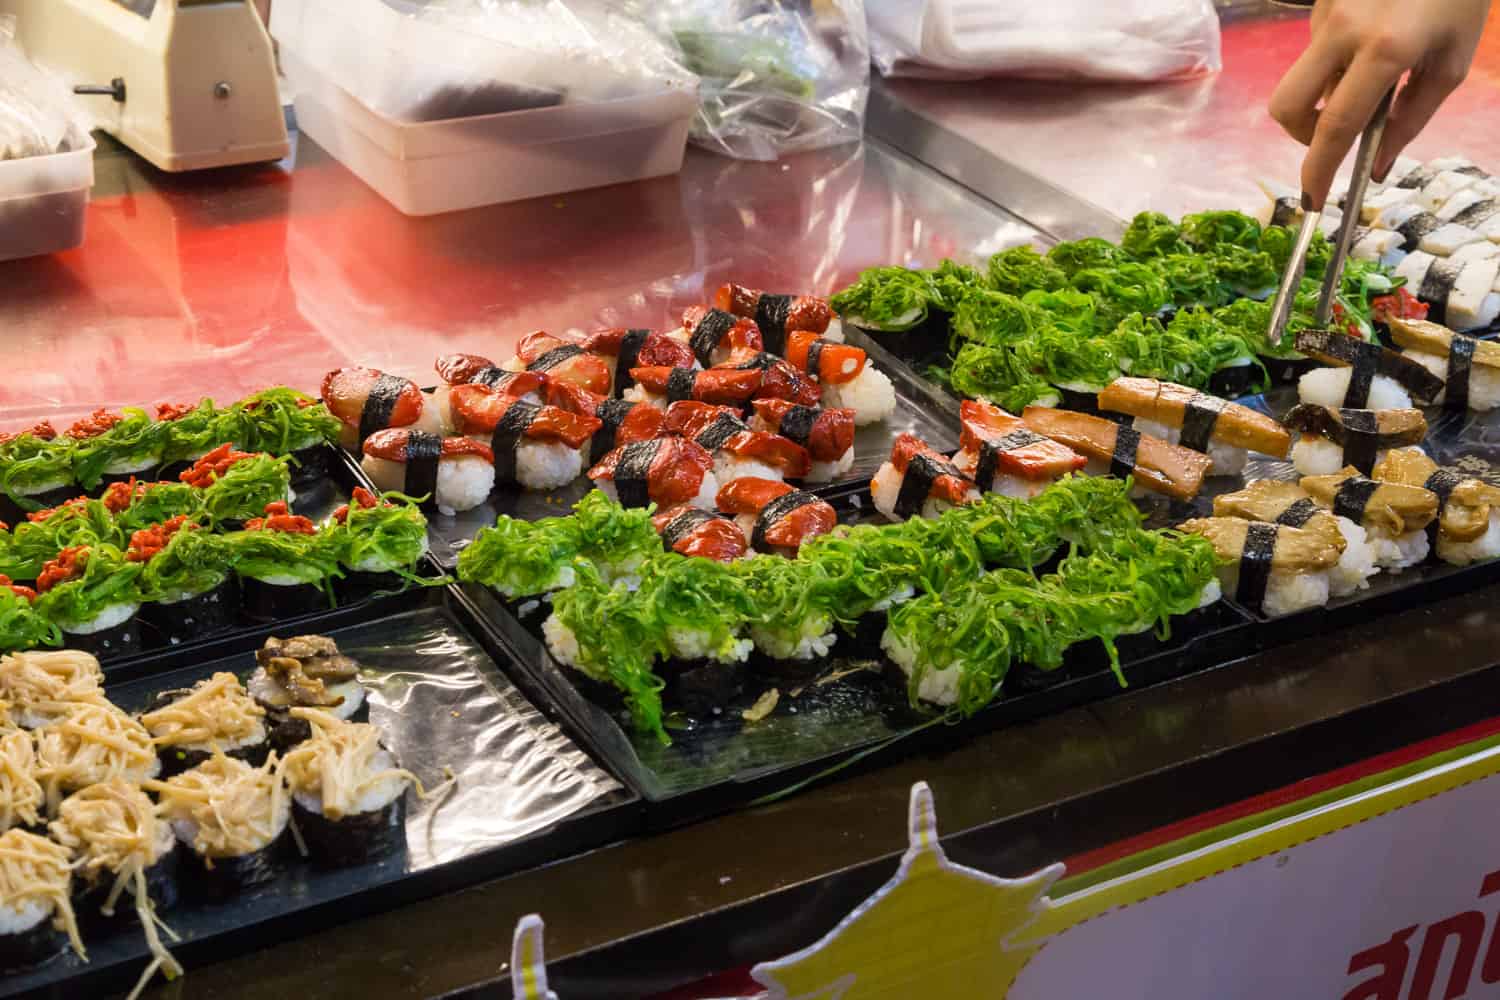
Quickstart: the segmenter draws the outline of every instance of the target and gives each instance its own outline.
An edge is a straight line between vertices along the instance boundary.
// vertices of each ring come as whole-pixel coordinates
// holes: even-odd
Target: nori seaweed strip
[[[765,536],[768,529],[781,519],[800,507],[822,502],[820,497],[805,491],[793,491],[770,501],[758,514],[755,521],[751,540],[752,546],[756,551],[765,553],[772,551],[772,547],[767,544]]]
[[[1227,405],[1226,401],[1218,397],[1201,393],[1192,394],[1185,405],[1179,441],[1182,446],[1204,454],[1208,452],[1211,438],[1217,419]]]
[[[1425,529],[1430,544],[1435,552],[1439,533],[1442,514],[1451,495],[1463,481],[1462,477],[1448,470],[1440,468],[1433,472],[1423,484],[1424,488],[1434,493],[1438,499],[1437,514]]]
[[[1481,179],[1487,179],[1491,176],[1482,168],[1476,165],[1472,165],[1456,168],[1452,172]]]
[[[618,430],[628,415],[635,406],[645,404],[617,399],[602,401],[595,409],[594,416],[602,421],[603,426],[593,436],[590,455],[590,464],[596,464],[615,448]]]
[[[669,551],[675,550],[676,545],[684,538],[703,524],[710,521],[726,519],[719,515],[691,506],[675,516],[663,529],[661,534],[665,548]]]
[[[1452,336],[1447,368],[1445,409],[1464,411],[1469,407],[1469,398],[1472,361],[1477,345],[1477,339],[1454,332]]]
[[[805,365],[805,371],[809,379],[814,382],[820,382],[820,362],[825,342],[822,338],[817,338],[808,347]]]
[[[1242,605],[1258,609],[1262,606],[1270,576],[1275,546],[1279,530],[1276,525],[1256,522],[1247,525],[1244,546],[1241,554],[1239,577],[1235,598]]]
[[[674,368],[669,375],[667,386],[667,399],[669,403],[692,399],[697,373],[694,369],[682,368]]]
[[[613,395],[616,399],[621,398],[625,389],[634,385],[635,381],[629,372],[635,367],[641,349],[652,331],[645,329],[628,329],[622,338],[616,364],[616,376]]]
[[[1361,476],[1348,478],[1339,486],[1335,494],[1332,508],[1335,515],[1347,518],[1357,524],[1361,524],[1368,503],[1372,495],[1381,486],[1378,482]]]
[[[570,344],[564,344],[546,352],[527,365],[527,371],[546,372],[572,358],[584,353],[584,349],[580,345]]]
[[[1421,401],[1431,401],[1443,388],[1443,380],[1418,364],[1396,352],[1342,333],[1325,330],[1304,330],[1297,334],[1294,345],[1301,353],[1326,355],[1345,365],[1355,369],[1346,398],[1354,392],[1354,382],[1362,363],[1369,368],[1369,378],[1376,374],[1384,375],[1396,381]],[[1345,407],[1364,408],[1363,404],[1344,402]]]
[[[1299,199],[1287,196],[1275,199],[1269,225],[1288,227],[1295,223],[1300,205]]]
[[[518,401],[511,404],[496,423],[491,439],[496,484],[517,484],[517,449],[526,430],[536,418],[542,407],[535,404]]]
[[[909,518],[916,515],[925,501],[930,495],[933,484],[941,476],[948,475],[961,479],[966,478],[948,461],[922,452],[912,457],[903,476],[893,511],[899,518]]]
[[[388,428],[392,413],[408,383],[407,379],[387,374],[381,374],[372,385],[361,412],[358,430],[358,440],[361,447],[368,437],[378,431]]]
[[[1361,356],[1351,367],[1349,381],[1341,404],[1342,408],[1361,409],[1367,408],[1376,368],[1366,356]]]
[[[617,461],[613,480],[618,500],[622,506],[630,508],[645,507],[650,503],[649,482],[651,467],[658,453],[661,438],[632,443],[624,447]]]
[[[735,435],[748,429],[745,423],[733,415],[726,413],[718,416],[694,438],[696,442],[710,452],[716,451]]]
[[[780,420],[778,433],[800,445],[806,445],[819,414],[817,409],[798,405],[789,408]]]
[[[736,370],[768,370],[782,359],[766,351],[757,353],[750,359],[735,366]]]
[[[1369,476],[1375,463],[1380,440],[1377,413],[1370,410],[1346,410],[1340,410],[1344,429],[1343,457],[1346,464],[1353,465],[1362,475]]]
[[[470,384],[484,385],[497,390],[501,390],[519,374],[496,366],[487,366],[476,373],[470,380]]]
[[[438,470],[442,452],[442,438],[437,434],[421,431],[410,431],[405,448],[406,469],[402,491],[411,497],[426,497],[435,502]]]
[[[691,350],[702,366],[706,368],[711,365],[713,351],[717,348],[722,339],[738,321],[738,317],[723,310],[710,309],[695,327],[689,338]]]
[[[1450,222],[1473,229],[1477,227],[1500,213],[1500,199],[1484,199],[1475,203],[1454,215]]]
[[[1304,527],[1320,509],[1312,499],[1304,497],[1291,504],[1276,518],[1274,523],[1296,528]]]
[[[1406,189],[1423,188],[1442,171],[1438,168],[1425,165],[1420,165],[1402,178],[1394,186],[1398,188]]]
[[[786,335],[785,325],[789,314],[792,297],[788,295],[762,294],[757,304],[754,319],[762,334],[765,349],[770,353],[784,354]]]
[[[1136,466],[1138,446],[1142,435],[1134,427],[1118,426],[1112,457],[1110,461],[1110,474],[1124,479],[1132,474]]]
[[[1418,296],[1429,304],[1432,321],[1438,323],[1445,322],[1448,299],[1463,266],[1446,259],[1439,258],[1429,266],[1418,291]]]
[[[1396,232],[1403,237],[1402,249],[1408,252],[1418,249],[1422,238],[1442,226],[1443,222],[1433,214],[1425,211],[1414,215],[1400,226],[1396,228]]]
[[[1006,434],[995,442],[981,441],[974,479],[982,490],[988,490],[998,470],[998,458],[1000,454],[1032,445],[1048,439],[1027,428],[1020,428]]]

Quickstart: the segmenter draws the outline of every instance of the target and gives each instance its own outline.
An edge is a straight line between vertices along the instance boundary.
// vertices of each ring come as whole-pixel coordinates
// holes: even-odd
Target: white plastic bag
[[[700,110],[690,137],[695,144],[736,158],[769,161],[783,154],[826,147],[860,139],[869,84],[869,52],[863,0],[623,0],[621,4],[678,46],[683,64],[700,78]]]
[[[1145,81],[1189,77],[1221,69],[1219,20],[1212,0],[879,0],[867,0],[873,59],[882,75],[969,78],[987,76],[1124,81]]]
[[[14,17],[0,15],[0,160],[39,156],[82,149],[89,141],[90,121],[86,113],[60,81],[34,66],[25,56],[15,39]]]

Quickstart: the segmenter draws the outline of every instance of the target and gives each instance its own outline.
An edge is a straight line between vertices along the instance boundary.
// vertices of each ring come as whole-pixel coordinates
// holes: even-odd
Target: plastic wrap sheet
[[[508,868],[550,860],[567,851],[549,850],[547,834],[583,810],[575,826],[608,822],[612,808],[633,798],[512,685],[450,609],[427,602],[425,606],[378,621],[333,631],[341,650],[357,659],[371,700],[370,719],[402,766],[414,772],[429,790],[440,786],[450,770],[456,781],[450,790],[422,799],[408,791],[405,851],[366,865],[327,870],[293,857],[277,881],[220,903],[198,902],[191,899],[191,874],[186,864],[179,883],[188,899],[161,915],[186,943],[168,946],[190,965],[192,949],[213,940],[219,950],[247,951],[283,934],[301,912],[346,904],[320,919],[342,920],[373,911],[382,893],[407,898],[496,875]],[[38,970],[0,978],[0,996],[62,983],[71,996],[99,995],[75,977],[91,975],[133,978],[148,960],[143,936],[133,920],[113,929],[84,934],[91,962],[69,955]],[[110,699],[126,710],[137,711],[158,691],[183,687],[222,669],[246,678],[256,664],[248,648],[235,655],[107,688]]]

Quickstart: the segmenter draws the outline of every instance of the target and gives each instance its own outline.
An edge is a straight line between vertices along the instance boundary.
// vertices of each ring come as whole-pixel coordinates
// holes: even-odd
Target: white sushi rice
[[[726,645],[715,647],[712,632],[690,628],[667,628],[667,641],[674,657],[687,660],[705,659],[720,663],[738,663],[747,659],[754,647],[753,641],[748,638],[734,638]]]
[[[1330,592],[1333,597],[1345,596],[1368,587],[1370,578],[1379,573],[1374,546],[1369,543],[1365,529],[1348,518],[1340,516],[1336,518],[1339,530],[1346,544],[1338,562],[1329,573]]]
[[[712,471],[704,472],[697,495],[687,502],[691,505],[704,510],[712,511],[716,510],[716,497],[720,487],[718,478]],[[618,502],[618,493],[612,480],[602,477],[594,480],[595,486],[603,492],[609,500]]]
[[[370,783],[362,789],[349,815],[359,815],[384,809],[402,796],[407,789],[407,780],[398,774],[392,774]],[[299,790],[292,793],[295,802],[310,813],[323,814],[322,792]],[[398,766],[394,757],[388,750],[380,749],[370,756],[368,771],[371,775],[393,770]]]
[[[886,597],[876,602],[871,606],[870,611],[875,612],[887,611],[894,607],[904,604],[915,597],[916,592],[913,585],[908,584],[900,587]]]
[[[643,402],[657,409],[664,411],[668,405],[667,398],[664,394],[660,395],[649,392],[642,386],[638,384],[625,390],[622,395],[623,399],[630,402]]]
[[[753,477],[781,482],[785,477],[780,469],[754,459],[742,458],[721,449],[713,455],[714,472],[720,483],[728,483],[740,478]]]
[[[1311,608],[1326,606],[1330,595],[1330,581],[1328,572],[1292,573],[1273,569],[1268,578],[1265,595],[1260,610],[1269,617],[1280,617]],[[1219,568],[1219,578],[1225,594],[1236,594],[1238,589],[1240,565],[1236,562]]]
[[[1328,439],[1318,436],[1303,435],[1292,447],[1291,459],[1297,473],[1302,476],[1337,474],[1348,465],[1343,447]],[[1388,453],[1381,449],[1376,456],[1377,464]]]
[[[297,586],[311,582],[311,579],[306,579],[290,573],[273,573],[254,576],[252,578],[262,583],[275,586]]]
[[[1349,367],[1320,367],[1307,372],[1298,379],[1298,394],[1302,402],[1334,408],[1343,407],[1352,371]],[[1366,408],[1374,410],[1411,408],[1413,404],[1409,393],[1396,381],[1387,376],[1378,374],[1373,377]]]
[[[841,477],[852,468],[854,461],[854,450],[852,446],[838,459],[832,462],[812,461],[808,475],[805,477],[807,482],[814,483],[830,482]]]
[[[559,441],[523,439],[516,448],[516,476],[521,485],[527,489],[540,491],[556,489],[568,485],[581,475],[584,468],[582,455],[579,450]]]
[[[792,631],[752,627],[751,635],[755,648],[773,659],[806,661],[827,656],[836,643],[837,635],[833,628],[831,617],[826,614],[817,614],[801,623],[799,628]]]
[[[1052,478],[1031,479],[1004,472],[997,472],[989,484],[978,484],[983,491],[1023,499],[1030,499],[1043,492],[1056,481]],[[969,450],[961,450],[954,455],[952,460],[956,468],[971,478],[976,477],[979,453]]]
[[[441,459],[438,465],[436,487],[436,504],[440,512],[449,516],[478,506],[487,499],[494,487],[494,470],[492,464],[477,455],[460,455]],[[380,491],[404,491],[406,476],[405,463],[389,461],[366,454],[360,464]]]
[[[1454,541],[1439,533],[1437,548],[1438,557],[1445,562],[1457,566],[1465,566],[1476,562],[1485,561],[1500,556],[1500,512],[1492,511],[1485,533],[1473,540],[1465,542]]]
[[[825,385],[823,389],[822,404],[825,408],[848,408],[853,410],[856,427],[886,421],[896,409],[896,398],[893,386],[888,376],[867,362],[865,367],[855,379],[841,385]]]
[[[355,572],[372,573],[388,573],[404,567],[406,564],[378,553],[372,553],[354,564],[349,568]],[[429,549],[429,542],[425,534],[421,541],[419,557],[427,554]]]
[[[1248,453],[1245,449],[1210,439],[1208,455],[1212,464],[1210,474],[1214,476],[1237,476],[1242,473],[1248,460]],[[1159,438],[1175,445],[1180,444],[1181,432],[1179,428],[1138,417],[1134,420],[1134,426],[1141,434]]]
[[[1488,411],[1500,404],[1500,371],[1483,365],[1475,364],[1470,368],[1469,383],[1469,408],[1478,411]],[[1405,357],[1417,363],[1439,377],[1447,379],[1448,359],[1442,356],[1409,350],[1404,352]],[[1434,403],[1441,404],[1447,395],[1445,390],[1435,398]]]
[[[835,343],[844,343],[845,337],[841,320],[836,314],[831,320],[826,330],[820,335],[822,339]],[[913,310],[905,314],[905,322],[909,324],[920,314],[920,310]],[[896,320],[899,324],[902,319]]]
[[[80,623],[69,623],[63,628],[66,632],[79,635],[92,635],[122,625],[137,613],[140,605],[133,603],[121,603],[105,606],[91,621]]]
[[[1422,562],[1430,554],[1430,543],[1424,530],[1410,531],[1394,538],[1380,530],[1368,530],[1367,535],[1377,566],[1389,572],[1398,572]]]
[[[1198,605],[1199,610],[1210,606],[1221,600],[1223,596],[1223,590],[1218,578],[1213,578],[1206,584],[1200,594]]]
[[[366,691],[357,678],[342,683],[326,685],[326,694],[343,699],[339,704],[320,708],[338,719],[346,721],[353,717],[366,700]],[[281,686],[271,679],[263,669],[257,669],[246,683],[246,689],[251,697],[264,704],[273,703],[282,696]]]
[[[961,667],[956,664],[942,670],[928,669],[924,672],[918,686],[918,696],[921,700],[937,705],[948,706],[957,702]],[[888,628],[882,638],[880,646],[909,679],[915,673],[920,657],[919,651],[902,637]]]
[[[899,495],[902,476],[897,472],[893,463],[887,461],[881,465],[871,483],[872,498],[876,507],[884,516],[893,521],[903,520],[895,514],[895,505]],[[941,499],[929,497],[924,502],[918,515],[928,519],[936,519],[944,512],[954,508],[953,504]],[[968,492],[966,499],[971,503],[979,499],[978,491],[971,488]]]
[[[18,905],[8,902],[0,906],[0,935],[13,936],[32,931],[42,922],[51,918],[54,911],[53,901],[27,898]]]
[[[561,665],[577,669],[580,649],[576,634],[553,613],[547,617],[542,626],[544,639],[551,654]]]

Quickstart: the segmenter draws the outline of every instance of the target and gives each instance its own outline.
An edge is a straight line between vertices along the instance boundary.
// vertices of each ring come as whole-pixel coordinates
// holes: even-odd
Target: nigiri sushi
[[[373,433],[364,441],[362,467],[380,491],[398,491],[414,497],[431,497],[440,512],[448,514],[469,510],[483,503],[493,489],[495,476],[493,453],[488,445],[463,437],[443,438],[431,433],[407,428],[391,428]]]
[[[1350,467],[1335,474],[1303,477],[1300,484],[1314,500],[1334,513],[1364,527],[1380,568],[1395,572],[1421,562],[1430,553],[1430,543],[1424,529],[1437,517],[1438,501],[1436,494],[1424,488],[1397,483],[1371,480]]]
[[[1208,456],[1122,426],[1102,417],[1038,406],[1027,406],[1021,418],[1033,431],[1064,444],[1088,458],[1099,470],[1120,477],[1133,476],[1136,484],[1145,489],[1179,500],[1187,500],[1196,496],[1211,465]]]
[[[657,513],[652,517],[653,525],[662,538],[664,547],[681,555],[702,557],[722,562],[731,562],[744,556],[748,550],[745,534],[736,521],[723,515],[686,504],[681,504]]]
[[[577,479],[583,468],[580,450],[603,425],[600,419],[551,406],[526,402],[503,394],[480,384],[456,386],[450,395],[453,412],[462,434],[487,436],[495,464],[495,484],[518,485],[535,490],[556,489]]]
[[[1363,527],[1347,518],[1334,515],[1318,506],[1308,493],[1295,483],[1277,480],[1257,480],[1238,491],[1217,496],[1213,502],[1213,514],[1220,517],[1234,517],[1302,529],[1319,536],[1339,550],[1339,562],[1328,571],[1331,596],[1344,596],[1368,587],[1368,580],[1379,572],[1373,548]]]
[[[518,343],[516,356],[501,366],[507,370],[517,371],[544,372],[550,378],[565,381],[600,395],[607,395],[611,388],[612,372],[610,363],[600,356],[589,352],[580,344],[565,340],[539,330],[524,335]]]
[[[595,332],[587,336],[583,343],[584,349],[606,359],[610,363],[614,398],[620,398],[635,382],[630,373],[632,368],[660,366],[693,368],[698,364],[688,346],[666,335],[645,329],[612,328]]]
[[[965,399],[960,406],[961,450],[953,456],[953,465],[983,491],[1018,497],[1034,497],[1065,474],[1083,469],[1088,460],[1061,443],[1053,441],[1032,430],[1020,419],[989,403]]]
[[[664,425],[664,411],[644,403],[618,399],[600,401],[593,414],[601,421],[601,428],[595,433],[589,459],[591,465],[602,461],[603,457],[617,447],[661,436]]]
[[[1432,400],[1451,409],[1488,411],[1500,404],[1500,344],[1459,334],[1434,322],[1393,317],[1387,321],[1391,336],[1395,343],[1404,349],[1404,356],[1444,380],[1444,389]]]
[[[1346,466],[1352,466],[1367,475],[1386,450],[1421,443],[1427,429],[1425,415],[1418,409],[1367,410],[1325,407],[1301,403],[1284,415],[1283,424],[1301,435],[1290,453],[1293,464],[1300,475],[1322,475],[1334,473]]]
[[[853,411],[843,408],[835,409],[803,406],[781,399],[752,399],[754,414],[750,421],[751,429],[778,434],[802,446],[807,450],[811,463],[804,480],[813,483],[829,482],[844,474],[853,466],[855,425]]]
[[[798,490],[778,480],[744,477],[723,485],[716,496],[716,506],[725,513],[732,514],[756,551],[793,556],[806,540],[829,532],[837,525],[837,516],[832,506],[816,495]]]
[[[871,483],[872,498],[877,509],[890,520],[900,521],[917,516],[933,519],[949,508],[975,503],[981,495],[975,484],[961,473],[950,460],[912,434],[904,433],[895,440],[890,459],[881,465]]]
[[[830,341],[841,343],[844,339],[841,322],[827,300],[811,296],[774,295],[726,282],[717,289],[714,300],[715,307],[755,321],[766,341],[768,350],[780,352],[789,333],[796,331],[810,331]]]
[[[1500,556],[1500,489],[1473,477],[1468,477],[1440,467],[1429,456],[1415,448],[1394,449],[1374,468],[1373,479],[1420,487],[1433,493],[1439,503],[1439,517],[1427,526],[1427,535],[1439,558],[1448,563],[1460,566]]]
[[[1413,399],[1430,403],[1443,388],[1442,379],[1398,353],[1344,334],[1325,330],[1302,330],[1293,341],[1297,350],[1334,368],[1312,370],[1299,379],[1298,390],[1302,402],[1330,407],[1367,408],[1376,410],[1410,408]]]
[[[1419,250],[1444,258],[1464,245],[1484,239],[1483,235],[1459,223],[1445,222],[1432,213],[1423,209],[1418,201],[1413,200],[1392,206],[1382,212],[1378,220],[1384,228],[1392,229],[1402,237],[1401,248],[1409,253]]]
[[[663,437],[619,446],[588,471],[588,477],[609,497],[628,507],[643,507],[652,502],[662,509],[686,503],[712,511],[719,484],[712,470],[712,456],[697,443],[682,438]]]
[[[442,381],[429,396],[429,404],[436,407],[445,430],[451,433],[458,424],[452,413],[451,392],[454,386],[469,384],[484,385],[501,393],[533,403],[542,403],[552,381],[542,372],[508,371],[479,355],[456,353],[441,356],[436,360],[435,368]]]
[[[1243,406],[1178,384],[1145,378],[1122,377],[1105,387],[1098,396],[1099,409],[1132,415],[1139,431],[1208,455],[1215,475],[1238,475],[1245,467],[1249,450],[1283,459],[1290,448],[1290,434],[1276,419]]]
[[[1327,604],[1330,593],[1329,573],[1339,560],[1339,550],[1330,540],[1313,532],[1283,525],[1254,522],[1235,517],[1214,517],[1188,520],[1179,526],[1183,532],[1200,535],[1212,542],[1220,562],[1219,577],[1223,590],[1241,604],[1259,610],[1271,617],[1279,617]]]
[[[799,369],[783,358],[766,352],[736,351],[724,365],[718,366],[719,370],[755,370],[761,373],[761,384],[754,393],[754,398],[777,398],[805,406],[816,406],[822,401],[822,388]]]
[[[786,360],[823,388],[822,402],[829,407],[853,409],[858,427],[884,421],[894,412],[896,401],[894,388],[886,375],[867,363],[866,352],[860,348],[827,340],[810,331],[794,331],[787,335]]]
[[[343,425],[341,443],[350,450],[356,450],[375,432],[389,428],[406,428],[441,435],[445,430],[437,407],[430,405],[418,386],[409,379],[384,373],[374,369],[356,366],[337,369],[328,373],[322,381],[321,396],[327,408]]]
[[[671,332],[668,337],[687,345],[700,365],[705,368],[723,364],[737,351],[759,352],[765,349],[762,334],[752,319],[742,318],[724,310],[694,305],[683,312],[682,327]]]
[[[1492,255],[1477,257],[1459,250],[1454,256],[1442,258],[1423,254],[1412,254],[1398,266],[1397,272],[1430,308],[1432,320],[1447,323],[1460,330],[1476,329],[1492,323],[1500,314],[1500,294],[1492,290],[1500,274],[1500,260]],[[1494,246],[1485,242],[1474,246]]]
[[[810,469],[810,458],[803,447],[778,435],[762,431],[751,431],[734,408],[709,404],[691,400],[672,403],[666,411],[665,425],[666,431],[691,439],[714,455],[714,471],[721,484],[746,476],[778,480],[786,478],[802,479]]]
[[[744,408],[764,384],[764,372],[759,369],[734,369],[718,368],[706,370],[650,366],[631,369],[631,375],[637,384],[625,392],[623,399],[644,402],[663,410],[673,402],[690,399],[710,403]]]

